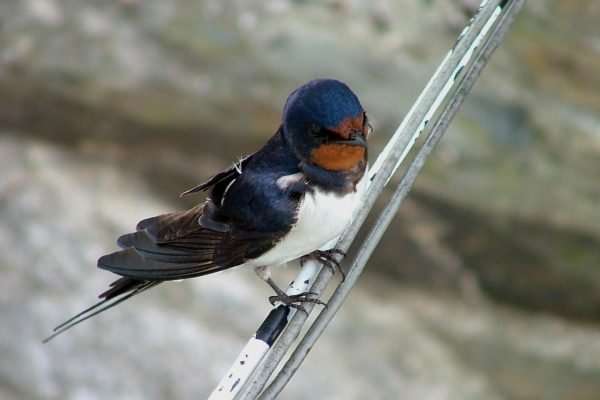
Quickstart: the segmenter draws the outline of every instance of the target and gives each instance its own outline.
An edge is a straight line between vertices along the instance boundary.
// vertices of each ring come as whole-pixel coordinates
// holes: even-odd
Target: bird
[[[289,296],[274,283],[269,268],[300,258],[301,262],[313,257],[340,268],[333,255],[341,252],[335,248],[323,250],[324,246],[337,238],[351,222],[359,207],[368,182],[368,137],[373,129],[356,94],[344,83],[335,79],[315,79],[304,84],[290,94],[283,108],[281,125],[260,150],[239,160],[181,195],[209,192],[205,200],[187,211],[174,212],[145,219],[137,224],[136,231],[119,237],[117,243],[121,250],[99,257],[97,267],[120,276],[99,297],[99,302],[56,327],[47,341],[85,320],[161,283],[197,277],[242,266],[250,267],[275,290],[276,295],[269,298],[272,304],[277,301],[299,308],[298,303],[318,300],[310,298],[307,293]]]

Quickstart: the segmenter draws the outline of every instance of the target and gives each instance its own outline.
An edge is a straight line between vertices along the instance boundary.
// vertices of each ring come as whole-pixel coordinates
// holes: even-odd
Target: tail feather
[[[219,251],[230,232],[230,226],[221,220],[217,213],[217,208],[210,199],[186,211],[166,214],[144,219],[138,223],[136,232],[121,236],[117,242],[122,250],[100,257],[97,264],[100,268],[122,276],[100,295],[100,301],[54,328],[53,334],[43,341],[47,342],[63,332],[96,315],[166,280],[176,280],[200,276],[245,263],[247,243],[237,246],[227,245],[228,252]],[[220,185],[219,202],[230,181],[238,176],[238,169],[232,167],[210,179],[192,191],[199,190],[216,184]],[[215,253],[218,253],[218,262],[215,261]]]
[[[105,300],[109,300],[113,298],[128,292],[135,289],[141,285],[143,281],[125,277],[123,277],[109,284],[109,289],[99,295],[97,297]]]
[[[86,309],[54,328],[52,335],[44,339],[42,343],[47,343],[55,337],[84,321],[92,317],[117,305],[122,302],[159,284],[162,281],[140,281],[129,278],[121,278],[111,284],[111,288],[100,295],[103,300]]]

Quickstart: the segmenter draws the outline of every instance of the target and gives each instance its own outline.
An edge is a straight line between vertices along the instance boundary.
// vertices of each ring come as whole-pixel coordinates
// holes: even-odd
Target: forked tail
[[[161,281],[146,281],[138,280],[126,277],[122,277],[111,284],[108,290],[99,295],[101,301],[86,309],[54,328],[52,334],[42,341],[45,343],[51,340],[58,335],[86,320],[104,311],[109,309],[130,298],[140,293],[161,283]]]

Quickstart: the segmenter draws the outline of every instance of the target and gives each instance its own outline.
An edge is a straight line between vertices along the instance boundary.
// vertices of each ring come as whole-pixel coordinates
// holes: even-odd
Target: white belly
[[[258,258],[247,263],[253,266],[275,266],[298,258],[322,247],[330,241],[340,235],[352,221],[355,214],[362,202],[363,195],[366,189],[368,178],[366,173],[356,187],[356,192],[341,196],[316,190],[313,194],[307,193],[300,205],[297,222],[288,234],[273,248]]]

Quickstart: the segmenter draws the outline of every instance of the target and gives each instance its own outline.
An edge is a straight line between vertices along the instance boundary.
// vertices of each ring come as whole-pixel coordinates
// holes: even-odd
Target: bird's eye
[[[312,123],[309,125],[309,129],[310,133],[316,136],[320,135],[321,134],[321,130],[320,126],[314,123]]]

